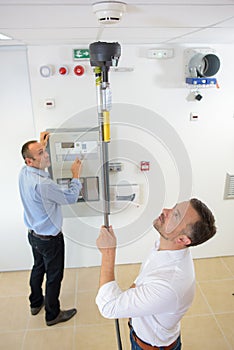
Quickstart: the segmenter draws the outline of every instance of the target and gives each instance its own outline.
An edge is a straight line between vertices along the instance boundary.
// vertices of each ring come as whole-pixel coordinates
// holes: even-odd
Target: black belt
[[[178,338],[171,344],[167,346],[157,347],[158,346],[153,346],[147,343],[146,343],[139,338],[138,337],[134,331],[129,319],[128,325],[131,330],[132,330],[132,334],[135,341],[140,347],[143,350],[160,350],[162,347],[165,350],[169,350],[173,349],[173,348],[176,344],[178,340]]]
[[[49,240],[54,239],[62,235],[62,234],[61,230],[57,235],[43,235],[35,233],[33,230],[28,230],[29,233],[33,235],[33,236],[41,239],[42,240]]]

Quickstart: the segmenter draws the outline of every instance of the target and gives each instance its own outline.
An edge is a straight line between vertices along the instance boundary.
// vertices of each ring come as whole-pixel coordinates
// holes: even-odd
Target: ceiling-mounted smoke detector
[[[96,15],[98,19],[99,23],[108,24],[114,24],[120,21],[124,12],[126,12],[126,3],[117,1],[102,1],[93,4],[93,11]]]

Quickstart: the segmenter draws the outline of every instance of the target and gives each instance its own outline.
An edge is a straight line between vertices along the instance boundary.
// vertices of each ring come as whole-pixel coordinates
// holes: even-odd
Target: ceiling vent
[[[121,19],[124,12],[126,12],[126,5],[124,2],[112,1],[101,1],[103,2],[98,2],[93,4],[93,11],[96,15],[98,19],[99,23],[106,24],[113,24],[118,23]]]
[[[225,191],[224,195],[224,199],[234,199],[234,175],[231,175],[227,173],[226,176]]]

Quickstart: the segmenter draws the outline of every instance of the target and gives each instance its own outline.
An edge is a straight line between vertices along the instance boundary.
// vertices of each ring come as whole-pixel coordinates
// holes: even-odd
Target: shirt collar
[[[158,250],[160,245],[160,239],[159,239],[155,241],[155,246],[153,249],[154,254],[156,254],[156,256],[160,256],[161,261],[165,261],[165,262],[171,259],[177,260],[182,258],[189,254],[190,252],[188,248],[176,250]]]
[[[44,171],[44,170],[33,167],[27,166],[27,171],[29,171],[29,172],[37,174],[43,177],[47,177],[49,178],[50,176],[48,171]]]

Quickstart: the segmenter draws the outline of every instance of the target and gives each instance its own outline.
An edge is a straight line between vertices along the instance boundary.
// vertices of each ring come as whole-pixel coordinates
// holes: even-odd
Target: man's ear
[[[187,236],[184,234],[182,235],[180,235],[177,240],[177,243],[181,244],[179,245],[187,246],[191,244],[191,239]]]
[[[34,161],[30,158],[27,158],[26,156],[25,160],[25,164],[28,166],[32,166],[33,162]]]

